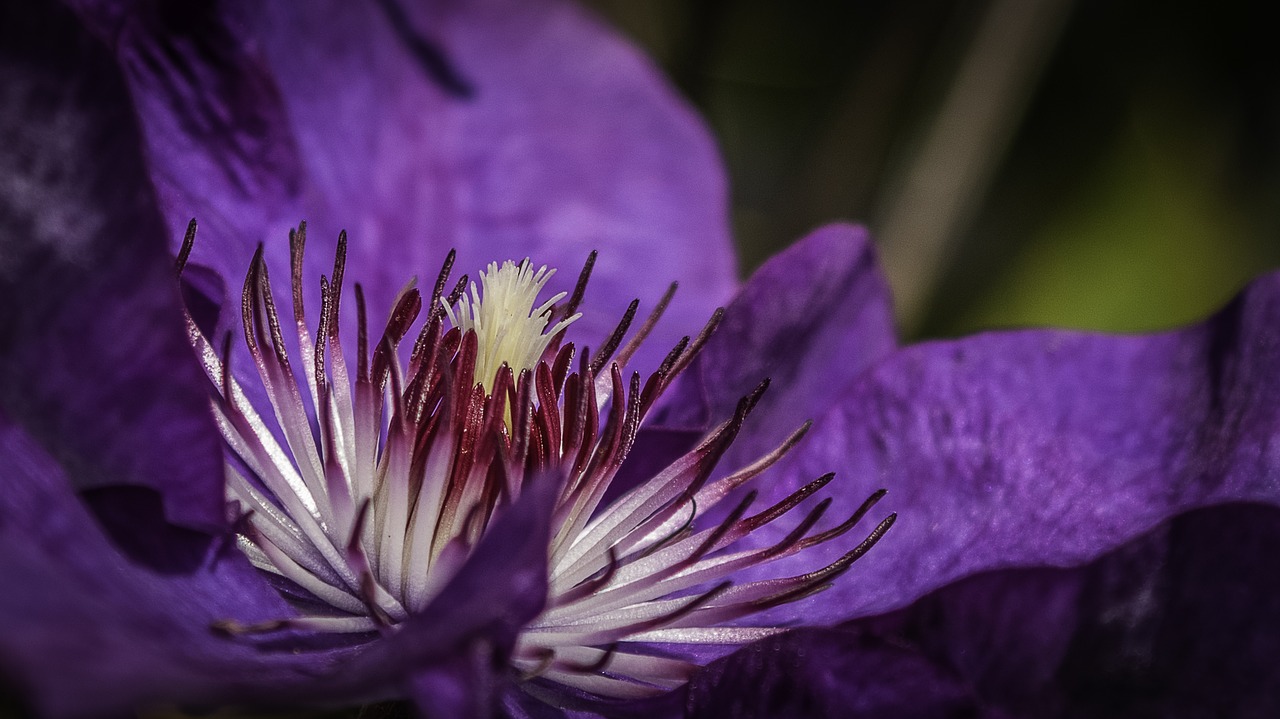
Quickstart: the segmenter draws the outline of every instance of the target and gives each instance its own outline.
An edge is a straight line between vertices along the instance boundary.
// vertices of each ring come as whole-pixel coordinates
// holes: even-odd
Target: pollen
[[[705,345],[724,315],[718,310],[700,331],[681,340],[646,379],[625,367],[671,301],[674,285],[633,331],[637,300],[593,353],[566,341],[565,329],[576,320],[595,258],[590,254],[572,292],[537,300],[554,271],[525,261],[489,265],[477,286],[464,276],[447,291],[455,254],[449,253],[427,298],[411,283],[396,297],[381,331],[370,331],[362,287],[354,283],[358,330],[354,349],[340,336],[347,240],[340,234],[332,274],[319,279],[319,321],[308,324],[302,268],[306,225],[290,233],[290,286],[296,342],[286,342],[261,246],[249,265],[240,303],[245,344],[261,387],[247,393],[230,366],[232,337],[212,342],[187,315],[187,333],[210,381],[210,407],[226,446],[226,493],[240,549],[292,606],[296,614],[257,626],[218,625],[233,636],[286,631],[344,636],[353,642],[374,642],[432,604],[468,560],[492,524],[536,482],[552,496],[544,610],[524,627],[505,657],[510,679],[539,700],[562,706],[587,698],[619,701],[663,694],[689,681],[707,655],[700,647],[742,644],[783,631],[783,627],[751,623],[751,616],[829,587],[875,544],[895,521],[891,513],[859,541],[843,540],[884,494],[881,489],[843,520],[823,521],[833,501],[820,495],[835,474],[822,475],[768,507],[752,509],[758,494],[748,486],[800,442],[809,425],[802,425],[769,452],[744,466],[721,468],[719,464],[769,383],[765,380],[684,454],[627,491],[609,491],[653,408]],[[735,580],[742,573],[788,557],[820,559],[798,575],[790,567],[766,579]],[[177,261],[180,272],[195,235],[194,221]],[[831,541],[846,545],[836,551],[807,552]],[[421,319],[412,348],[401,344]]]
[[[452,326],[464,332],[474,332],[477,340],[477,352],[475,376],[481,385],[492,388],[494,379],[504,363],[517,375],[522,371],[533,369],[555,336],[581,317],[581,312],[552,323],[548,321],[552,308],[567,296],[567,292],[558,293],[535,307],[539,295],[556,271],[544,265],[534,271],[528,258],[517,264],[509,259],[500,266],[494,261],[481,275],[479,288],[472,281],[469,294],[464,294],[459,298],[456,311],[442,298],[443,308]]]

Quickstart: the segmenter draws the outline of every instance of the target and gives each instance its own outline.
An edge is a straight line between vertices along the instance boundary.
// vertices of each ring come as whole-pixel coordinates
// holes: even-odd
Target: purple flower
[[[631,363],[660,376],[662,356],[733,292],[722,176],[705,130],[634,52],[570,4],[496,2],[406,4],[387,2],[282,8],[254,3],[202,3],[193,8],[105,2],[7,11],[0,25],[4,134],[0,261],[0,683],[34,712],[57,716],[112,715],[140,705],[337,705],[411,696],[425,714],[477,713],[501,697],[503,711],[538,716],[554,710],[511,688],[506,659],[546,608],[547,549],[549,493],[531,488],[494,519],[427,603],[378,640],[353,643],[309,626],[273,624],[296,613],[236,547],[227,514],[222,443],[209,409],[209,387],[185,337],[182,306],[258,407],[270,406],[250,349],[218,342],[242,322],[237,297],[245,271],[260,352],[275,353],[265,296],[290,297],[293,255],[281,238],[301,216],[311,220],[310,262],[333,256],[339,226],[352,232],[344,273],[363,283],[371,316],[384,317],[409,273],[432,273],[451,246],[463,271],[526,254],[566,271],[600,250],[583,316],[569,329],[579,341],[606,337],[632,297],[654,303],[674,278],[682,289]],[[760,508],[784,501],[830,470],[828,517],[850,518],[879,486],[901,519],[881,544],[818,598],[772,607],[751,622],[819,626],[765,638],[709,665],[684,689],[632,710],[710,716],[988,716],[1273,715],[1276,710],[1277,583],[1265,569],[1277,545],[1277,448],[1280,288],[1268,277],[1202,327],[1139,338],[1028,330],[896,349],[886,290],[862,230],[835,225],[816,232],[763,267],[733,298],[720,326],[638,435],[619,483],[653,475],[728,417],[766,375],[773,380],[718,465],[730,471],[768,454],[808,419],[816,420],[806,439],[755,484]],[[837,540],[731,575],[738,585],[834,565],[850,546]],[[190,215],[202,220],[180,299],[171,255]],[[746,550],[780,546],[796,523],[759,526],[734,547]],[[321,311],[326,331],[355,338],[352,314]],[[721,526],[731,501],[700,516],[699,528]],[[302,412],[298,429],[325,433],[325,419]],[[260,242],[275,286],[252,257]],[[607,556],[595,581],[607,587]]]

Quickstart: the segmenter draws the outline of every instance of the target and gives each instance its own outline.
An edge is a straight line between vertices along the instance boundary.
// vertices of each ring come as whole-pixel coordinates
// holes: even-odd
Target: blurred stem
[[[673,67],[676,83],[694,104],[705,107],[709,90],[708,86],[710,75],[708,69],[716,49],[717,32],[721,21],[725,4],[723,0],[696,0],[683,5],[688,15],[689,27]]]
[[[883,262],[893,290],[899,325],[908,337],[916,331],[950,253],[972,220],[1028,102],[1067,17],[1070,0],[990,0],[935,116],[924,130],[913,155],[908,158],[873,217],[872,226],[879,238]]]

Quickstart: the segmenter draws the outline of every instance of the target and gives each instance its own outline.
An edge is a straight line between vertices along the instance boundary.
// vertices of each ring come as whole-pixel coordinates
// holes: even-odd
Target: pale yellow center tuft
[[[529,260],[525,259],[518,264],[508,260],[500,266],[494,261],[480,276],[480,285],[471,282],[469,295],[464,292],[455,309],[446,304],[444,308],[451,324],[465,332],[472,329],[476,334],[478,347],[475,376],[481,384],[491,388],[496,373],[505,362],[518,377],[520,371],[534,367],[555,335],[582,316],[580,312],[550,325],[548,319],[553,306],[568,294],[561,292],[535,307],[539,293],[556,272],[545,265],[534,271]]]

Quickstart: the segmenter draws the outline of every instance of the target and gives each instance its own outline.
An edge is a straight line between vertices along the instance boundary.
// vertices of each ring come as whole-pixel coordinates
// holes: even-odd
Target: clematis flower
[[[0,683],[31,711],[54,716],[115,715],[143,705],[341,705],[410,696],[427,715],[561,712],[510,687],[509,657],[546,607],[548,552],[551,492],[531,489],[494,518],[431,600],[378,640],[354,643],[307,625],[234,542],[266,531],[260,512],[228,523],[224,451],[181,310],[224,362],[213,376],[261,407],[273,406],[249,346],[216,344],[243,320],[233,291],[250,272],[249,310],[263,319],[260,350],[274,352],[266,296],[292,297],[293,272],[263,272],[300,264],[282,238],[298,217],[311,218],[310,258],[338,256],[337,228],[353,233],[342,272],[364,284],[368,307],[392,308],[407,273],[432,273],[451,246],[459,268],[530,256],[564,270],[601,251],[575,337],[606,337],[632,297],[655,303],[673,278],[682,288],[630,362],[649,373],[733,291],[721,174],[705,131],[638,55],[573,6],[557,3],[200,4],[193,7],[89,1],[6,11],[3,44],[5,151],[0,281]],[[1277,707],[1275,579],[1259,570],[1276,549],[1279,286],[1264,277],[1217,317],[1187,330],[1136,338],[1036,330],[896,348],[885,287],[862,229],[837,225],[817,231],[763,267],[731,299],[719,327],[653,410],[615,482],[649,477],[684,454],[767,376],[773,381],[720,459],[726,473],[768,455],[811,418],[809,435],[754,484],[760,506],[776,506],[831,470],[829,516],[852,517],[876,487],[891,490],[878,508],[902,518],[879,546],[818,598],[769,608],[751,622],[814,627],[767,637],[715,662],[654,704],[609,704],[608,711],[701,716],[943,716],[1272,715]],[[831,542],[732,575],[738,585],[826,566],[849,547]],[[190,215],[203,219],[178,295],[172,258]],[[777,546],[794,527],[766,524],[738,540],[744,552]],[[698,529],[728,526],[714,508],[699,517]],[[325,314],[334,336],[359,336]]]
[[[826,589],[881,538],[896,519],[891,515],[832,563],[802,573],[734,585],[729,577],[836,540],[854,528],[884,493],[875,493],[846,520],[825,530],[816,528],[831,500],[816,505],[776,544],[737,550],[754,533],[786,516],[832,481],[829,472],[767,508],[749,513],[755,493],[748,494],[723,520],[700,529],[693,523],[786,455],[805,431],[800,428],[769,454],[715,481],[707,481],[766,387],[764,382],[694,448],[631,488],[614,484],[650,411],[711,335],[718,313],[695,339],[683,338],[647,380],[632,372],[628,387],[620,369],[639,348],[667,305],[669,294],[624,345],[636,302],[595,353],[562,343],[585,292],[595,255],[590,257],[571,295],[538,296],[555,271],[521,262],[491,263],[467,294],[466,278],[445,295],[454,255],[449,254],[427,301],[411,286],[402,291],[372,351],[360,284],[355,285],[360,327],[354,376],[347,364],[339,331],[347,244],[341,238],[331,280],[320,278],[321,316],[314,336],[308,328],[302,278],[306,225],[290,235],[292,294],[301,381],[289,356],[261,250],[254,256],[242,296],[243,334],[280,431],[274,431],[231,374],[229,336],[220,354],[188,313],[188,336],[217,392],[213,405],[217,426],[229,449],[225,494],[241,516],[237,545],[296,608],[299,614],[248,626],[223,620],[215,627],[232,635],[301,631],[367,642],[379,631],[392,636],[422,613],[432,613],[455,580],[473,572],[479,545],[502,538],[505,516],[531,504],[550,526],[514,541],[541,547],[542,584],[522,591],[545,599],[501,658],[522,676],[521,690],[558,707],[571,702],[553,690],[575,690],[592,698],[629,699],[658,696],[685,684],[698,665],[656,652],[662,644],[721,647],[779,634],[780,627],[723,625]],[[420,312],[426,317],[403,369],[397,347]],[[183,269],[197,232],[193,221],[177,262]]]

